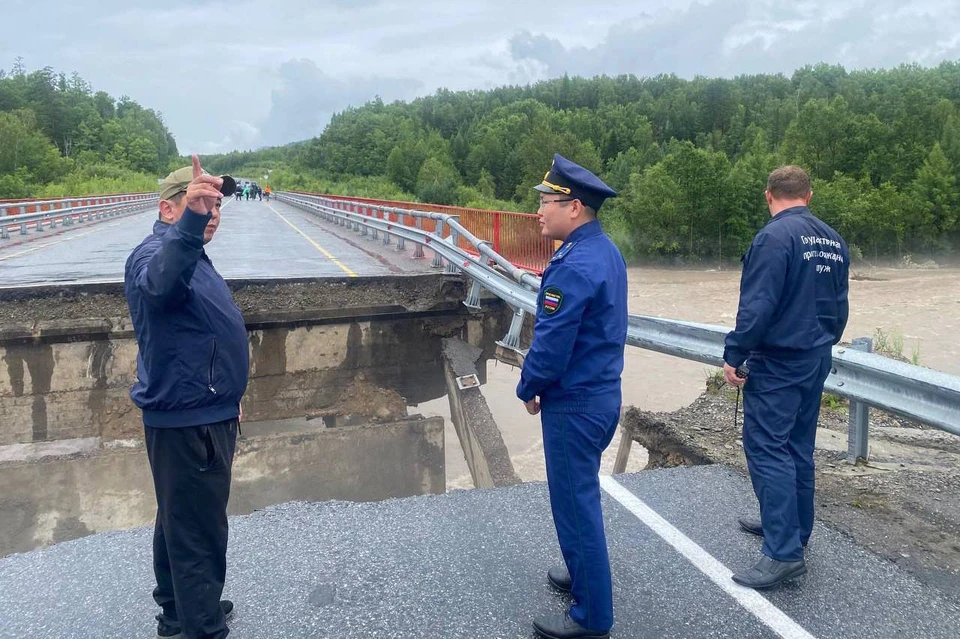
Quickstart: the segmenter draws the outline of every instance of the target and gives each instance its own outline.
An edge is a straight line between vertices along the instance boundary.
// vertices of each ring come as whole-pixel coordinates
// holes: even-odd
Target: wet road
[[[429,260],[415,260],[375,241],[322,221],[318,218],[277,201],[264,202],[227,200],[223,205],[221,225],[214,239],[207,247],[208,254],[224,278],[270,278],[376,276],[429,270]],[[0,240],[0,287],[58,283],[122,281],[124,263],[132,250],[151,230],[158,213],[152,208],[126,217],[30,233],[26,236],[13,235],[9,240]]]
[[[237,613],[231,625],[237,637],[423,638],[465,639],[531,637],[530,622],[534,616],[561,612],[570,600],[551,591],[545,579],[546,568],[560,560],[545,483],[533,483],[492,490],[476,490],[372,503],[294,502],[232,518],[225,596],[237,603]],[[819,523],[806,553],[809,572],[804,580],[761,595],[733,584],[729,572],[755,563],[761,540],[736,530],[735,517],[752,513],[757,506],[748,481],[731,470],[712,465],[603,477],[603,500],[613,579],[616,623],[613,638],[872,639],[914,637],[953,639],[960,635],[959,604]],[[0,560],[0,637],[65,638],[69,637],[150,637],[158,610],[152,600],[151,527],[95,535]]]

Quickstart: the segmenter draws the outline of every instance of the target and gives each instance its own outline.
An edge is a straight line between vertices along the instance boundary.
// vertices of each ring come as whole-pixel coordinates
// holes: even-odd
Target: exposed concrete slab
[[[447,393],[449,398],[451,419],[458,435],[475,487],[486,488],[516,484],[522,482],[515,471],[500,431],[483,395],[479,384],[473,385],[480,377],[476,364],[482,354],[481,350],[457,339],[443,339],[442,346]],[[457,382],[466,378],[471,385],[464,388]]]
[[[445,491],[443,418],[422,419],[418,416],[395,422],[326,428],[320,420],[293,420],[288,424],[273,424],[262,430],[254,423],[244,425],[235,456],[229,513],[246,514],[270,505],[295,500],[340,500],[367,501]],[[0,556],[99,532],[148,525],[154,520],[156,505],[146,451],[142,447],[108,450],[40,460],[0,463],[0,513]],[[269,433],[255,436],[258,429]]]
[[[250,281],[230,282],[238,303],[243,309],[250,339],[251,375],[244,406],[248,418],[257,420],[296,417],[334,411],[354,380],[361,376],[378,387],[393,389],[412,404],[443,396],[445,389],[439,344],[443,337],[460,337],[492,354],[494,341],[506,332],[507,311],[502,303],[490,301],[481,313],[468,313],[461,303],[464,287],[460,280],[436,275],[422,276],[266,282]],[[0,290],[0,446],[67,439],[101,438],[103,442],[138,438],[141,429],[140,414],[127,396],[135,378],[137,349],[120,284],[38,287]]]

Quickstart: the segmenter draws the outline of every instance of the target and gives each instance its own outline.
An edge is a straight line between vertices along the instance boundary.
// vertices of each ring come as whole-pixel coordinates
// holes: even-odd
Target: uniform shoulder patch
[[[545,314],[554,314],[560,309],[563,299],[563,294],[559,288],[555,286],[549,286],[544,290],[542,306]]]

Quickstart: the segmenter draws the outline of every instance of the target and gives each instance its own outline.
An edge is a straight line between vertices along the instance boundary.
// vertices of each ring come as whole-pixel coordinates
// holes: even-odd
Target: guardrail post
[[[848,460],[852,463],[856,463],[860,460],[867,461],[869,453],[869,406],[862,402],[851,400],[849,404],[848,451]],[[867,337],[852,339],[849,349],[872,353],[872,339]]]
[[[371,208],[368,207],[368,216],[374,219],[379,219],[379,209],[375,207]],[[371,239],[375,241],[379,241],[379,231],[375,226],[370,229],[371,233]]]
[[[414,259],[422,259],[426,257],[423,250],[423,245],[417,241],[415,248],[413,256]],[[418,230],[422,230],[422,218],[418,216],[415,219],[415,225]]]
[[[450,228],[451,229],[450,238],[451,243],[455,248],[459,246],[459,233],[451,223]],[[459,272],[457,266],[452,262],[448,261],[446,265],[445,274],[451,275],[455,275]],[[452,216],[450,220],[459,222],[459,216]]]
[[[443,265],[443,260],[441,254],[435,250],[433,259],[430,267],[437,268],[441,268]],[[444,229],[444,221],[440,219],[436,221],[436,229],[435,234],[438,239],[442,241]]]
[[[520,335],[525,317],[526,313],[522,308],[516,308],[507,334],[501,341],[502,345],[515,350],[519,350],[520,342]]]
[[[481,310],[480,302],[481,286],[478,280],[474,279],[466,299],[463,303],[466,307],[476,310]]]

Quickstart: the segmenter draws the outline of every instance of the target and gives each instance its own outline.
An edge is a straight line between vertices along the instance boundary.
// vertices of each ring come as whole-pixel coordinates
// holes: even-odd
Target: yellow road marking
[[[4,256],[0,256],[0,261],[4,261],[10,259],[27,254],[77,238],[86,236],[95,232],[116,226],[120,221],[113,223],[108,223],[104,225],[98,225],[96,228],[84,233],[78,234],[71,234],[53,242],[8,255]]]
[[[348,275],[351,277],[358,277],[358,275],[347,267],[339,260],[302,231],[281,214],[269,204],[265,205],[287,224],[301,235],[326,257],[330,260]]]

